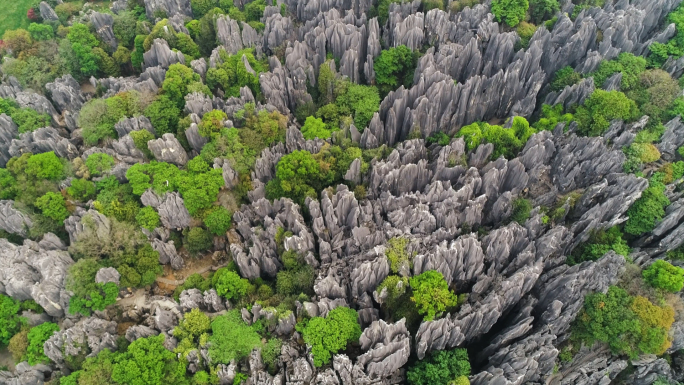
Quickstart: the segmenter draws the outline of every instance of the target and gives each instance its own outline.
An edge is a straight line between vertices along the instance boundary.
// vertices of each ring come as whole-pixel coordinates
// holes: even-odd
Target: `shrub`
[[[540,24],[545,21],[551,19],[558,12],[560,8],[558,0],[529,0],[529,13],[533,22],[536,24]]]
[[[177,106],[175,102],[165,95],[161,95],[145,109],[144,115],[149,118],[158,136],[161,136],[166,133],[174,133],[177,127],[181,111]]]
[[[572,67],[568,66],[557,71],[554,75],[553,80],[551,84],[551,89],[556,92],[561,91],[566,87],[574,85],[578,83],[582,80],[582,75],[574,70]]]
[[[160,221],[160,217],[156,211],[153,207],[148,206],[141,209],[136,216],[136,220],[139,225],[144,228],[148,230],[152,231],[159,226]]]
[[[222,89],[227,96],[240,97],[240,88],[247,86],[257,99],[261,94],[261,89],[259,83],[259,74],[268,71],[267,64],[257,60],[254,56],[254,49],[249,48],[238,51],[236,55],[230,55],[224,50],[218,51],[223,63],[214,68],[210,68],[207,72],[206,77],[206,83],[209,88],[213,90]],[[243,55],[246,58],[249,65],[255,74],[250,73],[242,60]],[[231,8],[231,11],[235,10],[239,12],[238,8]],[[228,16],[235,19],[232,14]]]
[[[609,77],[619,72],[622,74],[621,87],[622,92],[626,92],[636,87],[639,83],[640,75],[646,70],[647,62],[643,57],[636,56],[630,53],[622,53],[615,60],[601,62],[598,69],[589,76],[593,76],[596,87],[601,87]]]
[[[219,134],[224,127],[223,122],[227,119],[227,115],[223,111],[219,110],[212,110],[204,115],[198,127],[200,135],[209,138],[213,137]]]
[[[405,238],[393,238],[387,241],[387,246],[385,253],[390,263],[390,268],[393,273],[398,273],[401,271],[409,272],[412,267],[412,262],[413,256],[406,249],[409,243],[409,240]]]
[[[674,319],[672,309],[658,307],[650,303],[646,298],[629,296],[626,291],[612,285],[606,294],[600,293],[591,294],[586,296],[583,308],[572,327],[572,339],[580,340],[590,345],[597,341],[607,343],[614,354],[624,354],[633,358],[641,354],[662,354],[669,346],[667,333]]]
[[[213,363],[222,364],[228,364],[233,360],[239,360],[248,356],[253,349],[261,345],[261,338],[257,332],[243,321],[239,310],[230,310],[224,315],[215,318],[211,324],[212,334],[210,338],[209,355]]]
[[[423,360],[419,361],[407,371],[407,379],[410,385],[447,385],[449,382],[462,376],[469,376],[471,368],[466,349],[454,349],[452,350],[445,350],[436,352],[427,357]]]
[[[26,353],[29,345],[28,336],[29,328],[27,327],[14,335],[9,341],[7,348],[11,353],[13,358],[15,362],[20,362],[26,359]]]
[[[629,219],[625,222],[624,231],[629,234],[637,236],[650,231],[655,227],[655,222],[663,217],[665,213],[664,208],[670,203],[668,198],[664,195],[665,185],[659,182],[651,181],[649,187],[644,191],[639,199],[635,201],[627,212]]]
[[[457,305],[457,297],[454,293],[450,291],[447,282],[441,273],[434,270],[430,270],[411,278],[410,283],[413,293],[411,300],[415,303],[419,313],[423,315],[425,321],[433,320],[437,314],[445,311],[449,308]]]
[[[630,249],[626,242],[622,237],[622,231],[616,226],[606,230],[597,231],[592,234],[587,242],[581,244],[572,251],[571,255],[568,256],[567,261],[568,265],[573,265],[588,261],[593,261],[597,260],[611,250],[621,255],[626,256],[630,253]]]
[[[210,331],[211,329],[211,321],[207,315],[197,308],[196,308],[184,314],[184,318],[174,330],[173,335],[180,339],[188,338],[192,340],[197,340],[201,335]]]
[[[219,206],[210,212],[204,219],[204,223],[208,230],[214,234],[219,236],[225,234],[231,226],[232,222],[232,213],[223,207]]]
[[[44,344],[55,332],[60,330],[58,324],[47,322],[30,329],[27,335],[28,343],[26,354],[27,360],[30,365],[35,365],[49,362],[48,357],[44,355],[43,346]]]
[[[408,88],[413,82],[413,73],[415,70],[418,56],[412,52],[409,48],[404,45],[390,48],[381,52],[379,57],[375,59],[373,67],[376,77],[376,82],[382,96],[387,95],[390,91],[394,91],[399,85],[403,85]]]
[[[96,188],[94,183],[85,179],[72,179],[71,186],[67,189],[67,193],[73,198],[84,202],[91,198],[95,196],[96,192]]]
[[[229,300],[237,301],[248,294],[254,288],[247,279],[241,278],[240,275],[223,267],[215,273],[212,279],[212,283],[219,295]]]
[[[536,31],[537,27],[533,24],[522,21],[517,25],[516,31],[520,38],[521,39],[519,43],[520,47],[527,48],[531,39]]]
[[[585,102],[582,106],[578,107],[577,111],[574,116],[577,121],[579,126],[578,133],[589,136],[600,136],[610,125],[610,121],[614,119],[620,119],[627,122],[632,121],[638,117],[639,111],[634,101],[628,98],[622,92],[616,91],[605,91],[598,88]]]
[[[177,300],[182,291],[191,289],[196,288],[203,292],[208,290],[212,287],[210,278],[203,278],[200,274],[194,273],[186,278],[183,284],[177,287],[174,291],[174,296]]]
[[[523,21],[528,10],[529,6],[528,0],[492,0],[491,10],[497,19],[498,22],[504,22],[511,27],[516,26],[519,22]]]
[[[681,291],[684,286],[684,269],[674,266],[668,262],[663,260],[657,260],[643,271],[643,276],[646,282],[650,284],[653,287],[675,293]]]
[[[60,193],[48,192],[36,200],[35,205],[37,208],[41,209],[43,215],[57,221],[64,221],[70,214],[66,207],[66,203],[63,196]]]
[[[326,126],[321,119],[310,116],[307,117],[304,125],[302,126],[301,131],[305,139],[309,140],[313,140],[317,138],[326,139],[330,138],[332,132],[326,128]]]
[[[340,93],[337,97],[336,102],[342,115],[349,115],[353,114],[355,125],[361,131],[366,127],[372,118],[374,113],[379,110],[380,98],[377,88],[373,87],[354,84],[347,84],[345,92]]]
[[[62,179],[64,175],[64,166],[60,159],[52,151],[44,153],[32,155],[28,158],[25,170],[26,174],[35,178],[54,180]]]
[[[357,342],[361,334],[361,330],[358,320],[358,315],[355,310],[344,307],[337,307],[329,312],[326,318],[318,317],[311,318],[304,326],[298,325],[305,342],[312,347],[311,351],[314,359],[315,366],[319,367],[330,362],[331,355],[341,350],[345,349],[349,342]]]
[[[146,129],[142,129],[144,130],[139,130],[130,132],[129,134],[132,139],[136,147],[140,150],[149,158],[153,158],[152,154],[148,147],[148,142],[155,139],[154,135]]]
[[[509,221],[520,223],[519,224],[523,225],[530,215],[532,208],[531,202],[524,198],[520,197],[515,199],[512,203],[512,213]]]
[[[41,114],[30,108],[22,108],[16,110],[10,115],[13,121],[17,124],[19,133],[31,132],[43,127],[49,127],[51,124],[51,119],[49,115],[45,113]]]
[[[3,294],[0,294],[0,346],[4,346],[8,344],[11,338],[20,331],[23,322],[21,318],[18,314],[20,310],[20,303]]]
[[[308,294],[313,294],[313,285],[316,277],[314,269],[303,261],[303,258],[293,251],[286,251],[281,257],[285,268],[277,273],[276,280],[276,288],[277,292],[283,295],[295,295],[303,293]]]
[[[85,164],[89,170],[92,176],[98,176],[102,175],[111,169],[115,163],[114,158],[109,155],[105,153],[93,153],[86,159]]]
[[[112,368],[111,379],[117,383],[126,384],[152,384],[175,383],[175,376],[174,369],[176,365],[175,355],[164,347],[165,335],[161,335],[150,337],[137,339],[129,345],[127,351],[115,358],[115,362]]]
[[[169,68],[166,73],[162,88],[164,95],[174,102],[179,111],[182,109],[185,104],[184,96],[189,93],[188,87],[193,83],[201,82],[200,76],[191,69],[180,63],[169,65]]]

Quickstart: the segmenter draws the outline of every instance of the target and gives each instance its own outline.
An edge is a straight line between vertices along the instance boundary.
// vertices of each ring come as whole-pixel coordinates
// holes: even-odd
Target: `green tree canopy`
[[[362,332],[358,320],[358,315],[356,311],[352,309],[344,307],[337,307],[329,312],[325,318],[319,317],[315,317],[309,320],[304,326],[299,328],[303,335],[304,341],[312,347],[312,351],[315,366],[319,367],[330,362],[332,355],[346,348],[349,343],[358,341]]]
[[[225,364],[229,364],[231,360],[239,360],[248,356],[253,349],[261,345],[261,338],[257,332],[251,327],[244,323],[239,310],[235,309],[227,312],[227,314],[217,317],[211,322],[212,335],[210,339],[211,344],[209,348],[209,354],[213,362]]]
[[[493,0],[491,7],[492,12],[495,16],[498,22],[504,22],[511,27],[515,26],[522,21],[523,21],[528,10],[529,6],[528,0]]]
[[[451,381],[463,376],[469,376],[471,368],[466,349],[455,349],[451,350],[444,350],[435,352],[429,356],[413,365],[407,372],[407,379],[410,385],[448,385]]]
[[[410,279],[410,283],[413,293],[411,300],[415,303],[419,313],[424,315],[424,319],[427,321],[433,320],[437,314],[445,311],[449,308],[457,305],[457,296],[449,290],[448,284],[441,273],[434,270],[429,270]]]
[[[413,73],[417,64],[418,55],[413,53],[409,48],[404,45],[390,48],[382,51],[379,57],[374,60],[374,69],[379,90],[381,95],[387,95],[390,91],[394,91],[398,86],[403,85],[408,88],[413,82]]]
[[[684,269],[674,266],[668,262],[663,260],[657,260],[643,271],[644,280],[652,286],[656,288],[661,289],[675,293],[681,291],[684,286]]]

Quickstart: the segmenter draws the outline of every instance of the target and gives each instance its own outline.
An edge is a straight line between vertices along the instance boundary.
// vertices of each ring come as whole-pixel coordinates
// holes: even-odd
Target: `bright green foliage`
[[[4,168],[0,168],[0,199],[4,200],[7,199],[13,199],[16,195],[18,191],[17,186],[17,181],[14,177],[10,171]]]
[[[167,71],[162,86],[162,90],[167,97],[176,104],[176,107],[181,111],[185,104],[184,96],[189,93],[188,88],[193,83],[201,82],[200,76],[191,69],[180,63],[176,63],[171,65]]]
[[[6,346],[14,335],[20,331],[22,324],[22,319],[18,314],[20,310],[20,303],[3,294],[0,294],[0,346]]]
[[[61,160],[52,151],[44,153],[32,155],[27,159],[25,173],[33,177],[42,179],[57,180],[63,178],[64,174],[64,166]]]
[[[571,252],[567,259],[568,265],[573,265],[588,261],[595,261],[611,250],[620,255],[626,256],[630,254],[630,249],[626,242],[622,237],[622,233],[619,227],[615,226],[607,230],[598,231],[593,233],[587,242],[581,244]]]
[[[358,320],[358,315],[355,310],[344,307],[337,307],[329,312],[326,318],[318,317],[311,318],[303,327],[298,327],[302,334],[305,342],[312,347],[312,352],[315,366],[319,367],[330,362],[331,355],[345,349],[349,342],[357,342],[361,334],[361,330]]]
[[[248,21],[259,21],[263,16],[264,11],[266,5],[264,0],[255,0],[251,2],[244,5],[244,10]]]
[[[142,46],[145,51],[149,50],[156,38],[161,38],[167,41],[171,49],[181,51],[186,57],[186,62],[200,57],[199,46],[193,41],[191,37],[183,33],[177,32],[175,30],[170,24],[166,18],[164,18],[157,23],[143,41]]]
[[[316,277],[314,269],[303,260],[305,259],[293,251],[287,251],[282,254],[281,259],[285,268],[277,273],[276,282],[276,289],[279,294],[286,295],[295,295],[303,293],[308,294],[313,294],[313,285]]]
[[[71,186],[67,189],[67,193],[73,198],[84,202],[91,198],[95,196],[96,192],[96,188],[94,183],[85,179],[73,179],[71,182]]]
[[[551,19],[559,10],[559,5],[558,0],[529,0],[529,13],[533,22],[536,24],[540,24],[545,21]]]
[[[508,159],[514,158],[523,147],[529,138],[535,131],[523,117],[515,117],[511,128],[507,129],[496,125],[490,125],[487,123],[475,123],[461,128],[455,137],[463,137],[468,150],[473,151],[482,143],[492,143],[494,146],[494,150],[491,156],[492,160],[504,155]]]
[[[657,260],[643,271],[644,280],[654,287],[675,293],[681,291],[684,286],[684,269],[674,266],[668,262],[663,260]]]
[[[648,58],[649,64],[655,67],[660,67],[671,56],[676,59],[684,55],[684,6],[680,4],[677,8],[668,15],[667,23],[675,23],[677,34],[666,43],[664,44],[655,42],[650,45],[649,48],[650,53]]]
[[[67,218],[70,214],[66,207],[66,203],[63,196],[61,194],[53,192],[48,192],[36,200],[35,205],[37,208],[41,209],[43,215],[57,221],[62,221]]]
[[[451,137],[443,132],[439,131],[426,138],[426,142],[428,145],[431,144],[436,143],[440,145],[441,146],[446,146],[450,144],[451,138]]]
[[[118,288],[116,284],[110,283],[104,285],[95,283],[95,277],[97,273],[102,266],[93,258],[87,258],[79,260],[74,264],[69,267],[66,284],[66,288],[75,294],[70,298],[69,311],[72,314],[80,313],[84,315],[89,316],[93,310],[104,310],[105,307],[115,302],[118,295]]]
[[[136,33],[136,29],[137,19],[135,13],[130,11],[119,11],[118,14],[112,15],[114,20],[113,29],[114,34],[119,43],[119,48],[125,48],[133,46]]]
[[[455,380],[450,382],[449,385],[470,385],[470,382],[468,377],[464,375],[458,376]]]
[[[212,278],[212,282],[218,294],[219,295],[229,300],[237,301],[246,295],[253,287],[248,280],[240,277],[240,275],[223,267],[217,271]]]
[[[166,133],[174,133],[177,127],[181,111],[177,106],[175,102],[166,95],[161,95],[145,109],[144,115],[149,118],[154,128],[157,135],[161,136]]]
[[[249,378],[246,374],[242,373],[236,373],[236,375],[233,382],[233,385],[239,385],[245,383],[249,380]]]
[[[221,49],[219,53],[223,63],[214,68],[210,68],[207,72],[206,77],[206,84],[213,90],[222,89],[228,98],[230,96],[239,97],[239,89],[245,86],[249,87],[254,96],[258,98],[261,94],[259,80],[259,74],[268,71],[267,63],[257,61],[254,55],[254,50],[250,48],[239,51],[236,55],[230,55]],[[254,73],[250,73],[246,67],[242,59],[243,55],[246,59]]]
[[[210,162],[217,157],[225,158],[229,160],[232,168],[242,175],[248,175],[250,170],[254,164],[256,157],[256,152],[244,144],[240,138],[240,131],[245,129],[239,130],[235,127],[227,129],[223,129],[219,136],[204,146],[200,155],[205,161]]]
[[[173,335],[180,339],[189,338],[193,340],[198,339],[201,335],[211,330],[211,322],[208,316],[200,310],[196,308],[184,314],[184,318],[174,330]]]
[[[148,230],[152,231],[159,226],[160,221],[160,217],[156,211],[153,207],[148,206],[141,209],[136,216],[136,220],[139,225],[144,228]]]
[[[17,124],[19,133],[31,132],[43,127],[47,127],[50,126],[51,119],[49,115],[45,114],[41,114],[30,108],[20,108],[11,113],[12,120]]]
[[[50,338],[53,334],[55,332],[60,330],[59,326],[55,323],[47,322],[35,327],[31,328],[27,336],[29,343],[26,354],[27,360],[30,365],[35,365],[50,362],[43,352],[43,346],[46,340]]]
[[[520,197],[515,199],[512,203],[512,208],[513,210],[510,219],[511,221],[516,222],[522,225],[524,224],[526,220],[530,217],[530,213],[532,209],[531,202],[524,198]]]
[[[574,70],[572,67],[568,66],[557,71],[554,75],[553,81],[551,83],[551,89],[556,92],[561,91],[567,86],[571,86],[578,83],[582,80],[582,75]]]
[[[516,26],[519,22],[523,21],[528,10],[529,4],[528,0],[492,0],[491,11],[495,15],[498,22],[504,22],[511,27]]]
[[[112,168],[115,163],[114,158],[109,155],[105,153],[95,153],[86,158],[85,164],[88,168],[92,176],[99,176],[108,171]]]
[[[95,47],[92,49],[92,53],[95,57],[97,65],[103,75],[110,77],[118,77],[120,74],[120,67],[116,63],[112,57],[100,47]]]
[[[204,223],[208,230],[215,235],[224,235],[231,226],[232,222],[232,213],[223,207],[222,206],[218,206],[209,213],[204,219]]]
[[[244,127],[239,130],[240,141],[251,150],[258,154],[265,148],[279,142],[284,142],[288,118],[276,111],[270,113],[264,109],[256,112],[254,103],[246,103],[243,116],[244,120]]]
[[[312,140],[317,138],[326,139],[330,138],[331,134],[331,131],[327,129],[325,124],[322,119],[316,118],[312,116],[307,117],[304,125],[302,126],[301,131],[304,138],[308,140]]]
[[[251,327],[244,323],[239,310],[235,309],[227,312],[227,314],[215,318],[211,324],[212,332],[210,339],[209,354],[213,363],[222,364],[228,364],[232,359],[239,360],[248,356],[253,349],[261,345],[261,338],[257,332]]]
[[[191,4],[193,15],[196,19],[199,19],[211,10],[217,6],[217,0],[191,0]]]
[[[536,31],[537,27],[533,24],[523,21],[522,21],[517,25],[516,31],[520,38],[520,41],[516,44],[515,48],[527,48],[531,39]]]
[[[362,131],[368,124],[372,118],[374,113],[378,111],[380,102],[380,97],[376,87],[366,86],[354,84],[346,84],[346,90],[339,93],[336,100],[341,115],[353,115],[355,125],[359,131]]]
[[[660,307],[652,304],[645,297],[631,297],[625,290],[611,285],[606,294],[600,293],[586,295],[583,309],[577,317],[572,329],[572,338],[586,343],[590,345],[597,341],[607,343],[614,354],[624,354],[632,358],[640,354],[662,354],[669,346],[667,333],[674,319],[674,311],[669,307]]]
[[[96,75],[98,70],[96,55],[91,50],[98,45],[97,38],[92,34],[87,26],[83,24],[77,23],[70,27],[67,36],[68,41],[71,43],[71,48],[75,54],[77,61],[74,65],[78,70],[79,77],[86,77]]]
[[[579,125],[578,133],[589,136],[600,136],[610,125],[610,121],[614,119],[620,119],[627,122],[635,120],[639,116],[639,111],[634,101],[628,98],[624,93],[617,91],[605,91],[598,88],[577,110],[574,116]]]
[[[436,352],[418,362],[407,371],[407,379],[410,385],[447,385],[449,382],[462,376],[469,376],[471,368],[466,349],[454,349]]]
[[[447,282],[440,271],[430,270],[411,278],[410,283],[413,293],[411,300],[415,303],[419,313],[423,315],[425,321],[433,320],[436,315],[445,311],[449,308],[457,305],[457,296],[450,290]]]
[[[204,115],[198,127],[200,135],[209,138],[216,136],[220,133],[224,126],[223,123],[227,118],[227,115],[223,111],[219,110],[212,110]]]
[[[319,189],[321,172],[319,163],[309,151],[299,150],[282,157],[276,167],[276,178],[269,182],[267,186],[267,193],[275,198],[279,195],[289,197],[299,202],[303,202],[306,196],[310,196],[316,198],[316,193]]]
[[[393,238],[387,241],[387,246],[385,253],[390,263],[390,268],[393,273],[398,273],[403,270],[409,272],[412,266],[413,255],[406,250],[410,240],[406,238]]]
[[[126,176],[132,189],[133,194],[137,195],[141,195],[149,188],[153,188],[157,194],[161,194],[172,191],[176,188],[175,182],[180,172],[176,166],[163,162],[153,161],[147,164],[136,164],[128,169]]]
[[[120,184],[115,176],[109,176],[96,183],[98,194],[94,203],[94,207],[105,215],[113,217],[120,221],[134,221],[138,211],[139,205],[137,200],[132,193],[132,188],[128,183]]]
[[[647,62],[643,57],[636,56],[630,53],[622,53],[616,59],[609,61],[603,61],[595,72],[589,75],[594,77],[595,86],[599,87],[602,86],[606,80],[614,74],[619,72],[622,73],[621,89],[625,92],[630,90],[638,85],[640,74],[646,70]]]
[[[652,230],[655,226],[656,221],[660,220],[665,214],[664,208],[670,203],[668,199],[664,194],[665,186],[659,182],[651,181],[649,187],[643,192],[641,196],[630,208],[627,212],[628,219],[625,224],[624,231],[629,234],[637,236]]]
[[[178,380],[176,367],[178,364],[173,353],[167,350],[163,345],[165,338],[163,334],[157,336],[137,339],[130,344],[126,352],[120,354],[115,357],[115,363],[112,369],[112,379],[116,382],[121,384],[138,385],[151,385],[172,384]]]
[[[134,39],[134,45],[135,49],[131,55],[131,63],[133,67],[137,71],[142,71],[143,55],[145,51],[143,46],[146,35],[136,35]]]
[[[416,65],[418,56],[412,52],[409,48],[403,45],[382,51],[379,57],[375,59],[373,67],[376,75],[376,81],[381,95],[385,95],[402,85],[408,88],[413,82],[413,75]]]

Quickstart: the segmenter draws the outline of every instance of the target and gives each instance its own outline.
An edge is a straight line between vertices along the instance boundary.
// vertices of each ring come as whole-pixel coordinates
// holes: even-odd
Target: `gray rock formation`
[[[78,149],[68,139],[61,136],[55,128],[51,127],[43,127],[33,131],[20,134],[18,139],[13,139],[9,147],[9,155],[18,157],[27,152],[35,154],[53,151],[57,156],[70,159],[75,159],[78,155]]]
[[[4,114],[0,114],[0,167],[5,167],[6,163],[13,156],[9,153],[9,149],[12,141],[18,134],[18,128],[14,121],[9,116]]]
[[[143,129],[147,129],[150,133],[155,134],[155,131],[151,123],[147,117],[142,115],[135,117],[129,118],[125,118],[116,123],[114,127],[118,134],[119,138],[121,138],[126,135],[133,131],[137,131]]]
[[[181,229],[189,226],[191,219],[183,200],[178,193],[174,192],[165,195],[162,203],[157,207],[161,222],[162,222],[163,226],[169,229]]]
[[[115,268],[111,267],[106,267],[108,268],[103,268],[99,269],[97,273],[95,278],[95,282],[99,284],[114,283],[118,285],[120,280],[120,274]]]
[[[95,30],[98,35],[112,50],[116,50],[118,46],[117,40],[114,34],[113,27],[114,21],[112,15],[100,13],[95,11],[90,14],[90,20]]]
[[[145,52],[143,55],[143,70],[153,67],[159,66],[167,70],[171,64],[180,63],[185,65],[185,60],[184,55],[180,52],[171,50],[166,40],[157,38],[159,39],[155,39],[149,51]]]
[[[105,348],[115,352],[117,348],[116,339],[116,322],[103,320],[95,317],[91,317],[83,319],[73,326],[67,329],[56,332],[44,343],[44,352],[46,356],[60,368],[66,368],[69,358],[84,355],[88,357],[94,357]]]
[[[0,281],[1,285],[0,290],[5,294],[17,300],[34,300],[45,309],[46,313],[54,317],[64,317],[69,301],[70,295],[65,288],[65,284],[67,269],[73,262],[68,252],[50,247],[44,248],[40,244],[30,240],[25,240],[23,245],[19,246],[13,244],[4,239],[0,239]],[[44,243],[47,247],[51,243]]]
[[[193,16],[191,6],[189,0],[144,0],[147,18],[154,19],[157,17],[165,18],[174,16],[178,14],[180,15],[192,17]]]
[[[24,237],[26,237],[30,228],[33,224],[29,216],[14,208],[14,202],[10,200],[2,200],[0,203],[0,229],[1,229],[11,234],[15,234]]]
[[[170,133],[166,133],[159,139],[148,141],[148,147],[154,156],[158,161],[170,163],[180,166],[183,166],[188,160],[188,155],[174,135]]]
[[[46,21],[58,21],[59,19],[58,15],[56,13],[52,7],[47,3],[45,1],[41,1],[39,5],[39,9],[41,18]]]

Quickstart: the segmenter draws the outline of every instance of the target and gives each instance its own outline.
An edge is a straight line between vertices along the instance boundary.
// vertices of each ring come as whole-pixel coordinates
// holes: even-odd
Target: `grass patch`
[[[21,28],[26,29],[30,23],[30,21],[27,17],[27,11],[34,4],[35,0],[2,0],[2,12],[0,12],[0,38],[6,30],[11,30]]]

